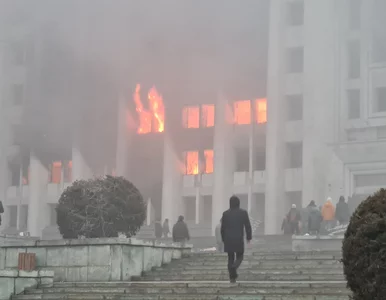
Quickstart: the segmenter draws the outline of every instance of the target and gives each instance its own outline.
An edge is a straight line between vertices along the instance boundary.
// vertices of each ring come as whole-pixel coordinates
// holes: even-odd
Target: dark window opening
[[[372,31],[372,61],[375,63],[379,63],[386,62],[386,32],[384,29],[386,26],[386,20],[384,16],[384,12],[386,11],[386,1],[382,0],[373,0],[371,27]]]
[[[350,79],[355,79],[360,77],[360,43],[359,39],[354,41],[350,41],[347,46],[348,48],[348,75]]]
[[[293,121],[302,120],[303,116],[303,96],[301,95],[288,95],[287,98],[287,105],[288,121]]]
[[[291,26],[298,26],[303,25],[304,21],[304,2],[302,1],[295,1],[297,2],[288,3],[287,6],[287,24]]]
[[[18,210],[16,205],[11,205],[13,206],[8,206],[7,208],[9,211],[9,226],[12,227],[17,227],[17,220]]]
[[[20,186],[20,174],[21,168],[20,170],[20,165],[15,164],[11,164],[13,165],[10,165],[11,179],[11,186]]]
[[[288,49],[288,63],[287,61],[288,69],[288,73],[301,73],[303,72],[303,68],[304,62],[303,63],[304,57],[304,51],[303,47],[295,47],[297,48],[292,48]]]
[[[266,156],[265,152],[260,152],[256,154],[253,163],[255,172],[256,171],[264,171],[266,167]]]
[[[376,89],[376,112],[386,112],[386,87],[380,87]]]
[[[184,216],[186,221],[195,221],[196,215],[196,198],[194,197],[185,197],[184,200],[185,213]]]
[[[361,0],[349,0],[349,28],[352,30],[356,30],[360,29],[361,25]]]
[[[287,143],[287,168],[301,168],[302,166],[302,143]]]
[[[236,159],[236,172],[245,172],[249,171],[249,149],[242,149],[238,148],[240,149],[235,149]]]

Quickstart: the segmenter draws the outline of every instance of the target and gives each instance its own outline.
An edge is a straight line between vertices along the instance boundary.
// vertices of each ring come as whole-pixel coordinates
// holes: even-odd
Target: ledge
[[[36,240],[20,238],[9,240],[8,241],[9,237],[5,237],[0,247],[7,248],[30,247],[47,247],[70,246],[80,246],[103,245],[126,245],[142,247],[164,248],[179,249],[191,249],[193,245],[186,245],[183,247],[178,243],[174,243],[168,244],[162,243],[155,241],[146,241],[140,240],[133,238],[95,238],[77,239],[45,240]]]

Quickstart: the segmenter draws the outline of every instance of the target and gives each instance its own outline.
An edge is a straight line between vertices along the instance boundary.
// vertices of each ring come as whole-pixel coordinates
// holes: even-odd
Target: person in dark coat
[[[335,217],[338,222],[339,220],[339,224],[341,225],[345,225],[348,224],[350,217],[349,207],[347,203],[345,202],[345,198],[342,196],[340,196],[339,201],[336,206]]]
[[[291,230],[290,223],[288,221],[287,215],[285,215],[283,219],[282,225],[281,228],[282,232],[283,230],[284,235],[289,235],[291,234]]]
[[[301,219],[301,215],[299,211],[297,209],[295,204],[292,204],[292,206],[287,216],[287,219],[290,225],[289,225],[291,229],[291,234],[299,234],[300,232],[300,228],[299,223]]]
[[[238,197],[232,196],[230,199],[230,209],[229,209],[223,213],[221,227],[221,235],[224,246],[224,252],[228,252],[228,268],[230,280],[232,283],[236,282],[237,276],[237,270],[242,262],[244,253],[244,230],[245,228],[247,242],[249,243],[252,238],[252,229],[247,211],[240,209],[240,201]]]
[[[178,220],[174,226],[173,225],[172,233],[173,241],[175,242],[179,242],[183,244],[187,241],[190,240],[190,237],[188,228],[185,222],[184,223],[184,218],[183,216],[179,216]]]
[[[319,235],[321,224],[323,219],[322,215],[320,211],[316,205],[314,201],[310,201],[312,202],[308,205],[309,210],[308,223],[308,233],[310,234],[314,234]]]
[[[163,238],[162,237],[162,228],[161,221],[157,220],[154,225],[155,227],[155,235],[157,239]]]

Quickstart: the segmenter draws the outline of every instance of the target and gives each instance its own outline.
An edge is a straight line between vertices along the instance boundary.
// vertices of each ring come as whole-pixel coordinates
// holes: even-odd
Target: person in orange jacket
[[[321,214],[322,212],[323,221],[324,221],[326,226],[326,230],[328,230],[332,228],[335,220],[335,208],[332,202],[332,199],[329,197],[323,206],[322,209]]]

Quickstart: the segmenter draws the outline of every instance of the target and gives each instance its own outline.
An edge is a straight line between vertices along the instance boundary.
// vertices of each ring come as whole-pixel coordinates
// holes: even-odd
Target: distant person
[[[290,223],[288,222],[288,218],[286,214],[283,219],[282,226],[281,225],[281,230],[282,230],[284,235],[290,235],[291,233]]]
[[[244,230],[245,228],[247,243],[250,243],[252,236],[252,229],[247,211],[240,209],[240,199],[236,196],[232,196],[230,199],[230,209],[229,209],[223,213],[221,225],[221,236],[224,243],[224,250],[228,255],[228,268],[230,280],[231,283],[235,283],[238,276],[237,271],[242,262],[244,253]]]
[[[161,221],[159,220],[157,220],[154,225],[155,226],[154,231],[155,229],[155,237],[158,239],[162,238],[162,228]]]
[[[222,221],[220,218],[220,221],[218,225],[216,226],[215,230],[215,234],[217,249],[217,251],[222,252],[223,252],[224,248],[224,246],[221,235],[221,225]]]
[[[291,208],[287,216],[287,219],[289,223],[291,234],[297,234],[297,236],[300,232],[300,228],[299,223],[301,219],[301,216],[299,211],[296,206],[296,204],[292,204]]]
[[[316,205],[314,201],[312,200],[308,206],[309,210],[308,223],[308,233],[312,235],[319,235],[322,221],[323,220],[322,215],[319,209]]]
[[[170,232],[169,224],[169,220],[167,217],[164,221],[162,228],[163,232],[164,239],[165,238],[167,238]]]
[[[333,228],[334,223],[335,219],[335,208],[332,202],[332,199],[329,197],[323,206],[321,211],[323,218],[324,223],[325,221],[325,227],[327,231]]]
[[[2,215],[4,212],[4,208],[1,200],[0,202],[0,227],[2,223],[1,213]]]
[[[339,201],[336,206],[335,217],[336,219],[339,223],[339,225],[344,225],[348,224],[350,217],[350,215],[348,203],[345,202],[345,198],[342,196],[340,196]]]
[[[173,227],[172,234],[174,243],[175,242],[179,242],[183,245],[184,245],[186,241],[190,240],[190,237],[188,228],[185,222],[184,223],[184,218],[183,216],[179,216],[178,220],[174,226]]]

